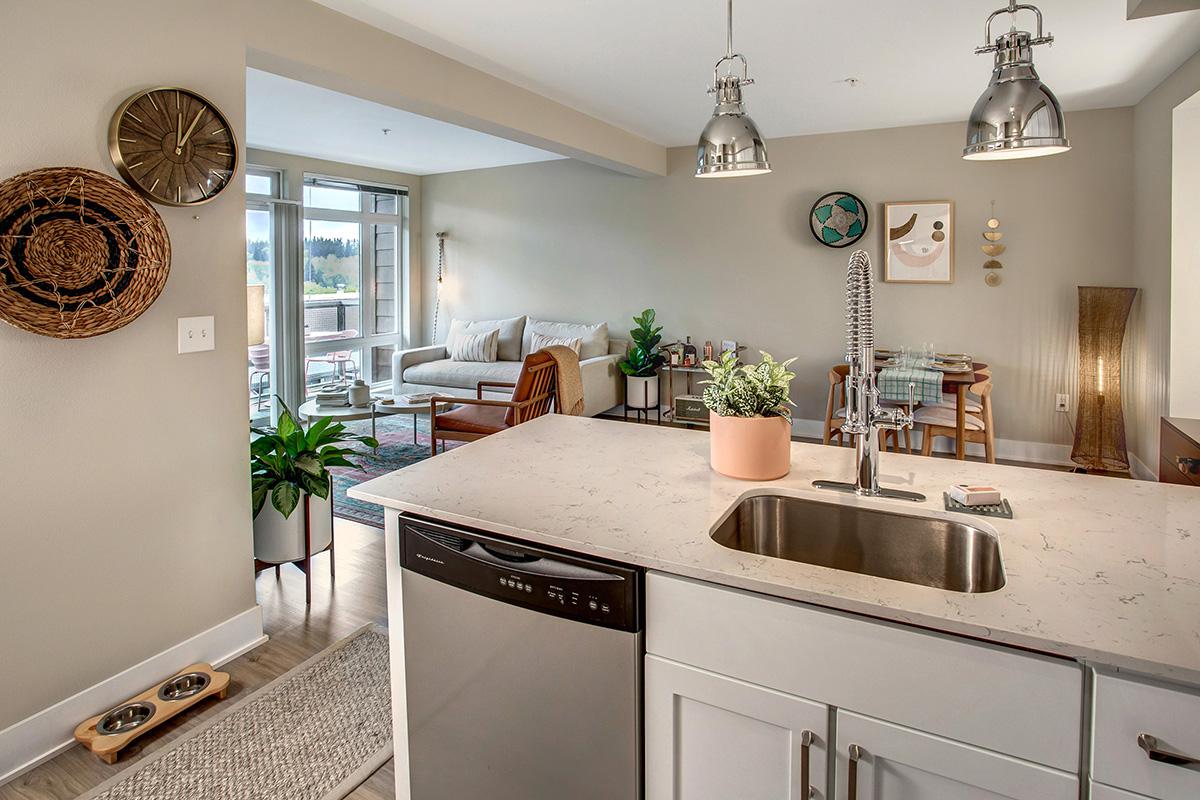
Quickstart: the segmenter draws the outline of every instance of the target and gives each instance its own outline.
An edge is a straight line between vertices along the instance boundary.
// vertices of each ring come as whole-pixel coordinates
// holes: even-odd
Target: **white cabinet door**
[[[657,657],[647,655],[645,675],[645,754],[646,800],[804,800],[810,797],[826,800],[829,707],[820,704]],[[810,795],[805,786],[805,764],[808,772],[807,782],[814,790]]]
[[[1155,685],[1133,679],[1098,673],[1095,680],[1095,700],[1093,720],[1094,749],[1092,775],[1097,782],[1125,789],[1159,800],[1196,800],[1200,795],[1200,693]]]
[[[1100,783],[1091,782],[1091,800],[1153,800],[1153,798],[1148,798],[1144,795],[1128,792],[1124,790],[1114,788]]]
[[[1079,784],[1076,776],[950,740],[839,710],[837,714],[837,797],[841,800],[1078,800]]]

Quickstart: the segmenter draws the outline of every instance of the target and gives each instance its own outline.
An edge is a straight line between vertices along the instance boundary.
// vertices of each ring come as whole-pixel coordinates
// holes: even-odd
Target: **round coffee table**
[[[366,406],[319,406],[315,400],[306,400],[298,409],[298,413],[309,426],[315,419],[330,418],[341,421],[371,420],[371,438],[376,438],[376,420],[379,415],[408,414],[413,415],[413,441],[417,444],[417,417],[422,415],[429,416],[431,403],[427,401],[422,403],[408,404],[398,399],[391,403],[380,402],[386,399],[391,399],[391,395],[372,396],[372,402]],[[451,403],[443,402],[438,404],[439,412],[450,409]]]

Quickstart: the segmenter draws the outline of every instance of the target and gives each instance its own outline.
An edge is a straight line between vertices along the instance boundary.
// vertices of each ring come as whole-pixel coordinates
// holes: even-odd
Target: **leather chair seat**
[[[506,429],[505,415],[508,409],[502,406],[473,405],[463,404],[448,412],[437,414],[437,429],[464,433],[491,434]]]

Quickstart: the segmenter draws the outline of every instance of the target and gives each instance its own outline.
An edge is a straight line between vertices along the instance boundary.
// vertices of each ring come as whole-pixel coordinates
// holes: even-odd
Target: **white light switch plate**
[[[178,350],[180,354],[213,350],[215,345],[214,316],[202,316],[200,317],[178,318]]]

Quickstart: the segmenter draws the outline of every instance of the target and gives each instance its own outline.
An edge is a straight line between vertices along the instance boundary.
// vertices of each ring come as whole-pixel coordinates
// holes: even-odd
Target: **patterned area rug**
[[[392,415],[376,418],[376,433],[380,446],[378,454],[373,454],[366,447],[357,459],[362,469],[334,468],[330,470],[334,479],[334,515],[380,528],[384,527],[381,507],[348,497],[346,493],[349,488],[370,479],[405,467],[430,457],[431,447],[427,417],[418,417],[415,444],[413,433],[413,418],[408,415]],[[348,429],[359,435],[370,435],[370,421],[345,422]],[[446,442],[448,451],[462,442]]]
[[[85,796],[81,800],[332,800],[343,798],[392,757],[388,640],[386,631],[368,625],[216,715],[206,724],[112,778]]]

